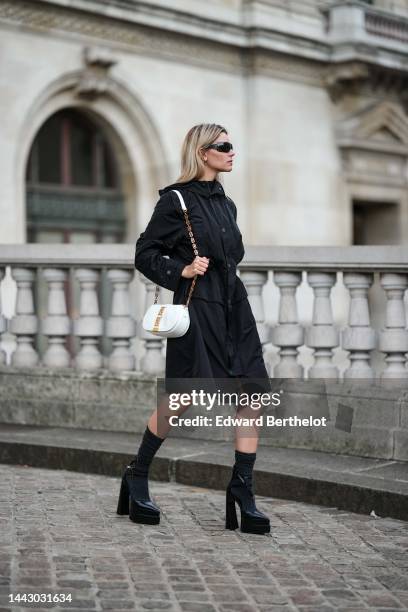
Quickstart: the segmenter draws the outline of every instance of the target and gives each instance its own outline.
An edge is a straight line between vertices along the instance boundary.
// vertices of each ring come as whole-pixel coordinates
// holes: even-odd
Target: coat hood
[[[169,191],[174,189],[182,191],[191,191],[199,196],[209,198],[215,195],[225,195],[224,189],[221,184],[218,180],[208,181],[202,181],[195,179],[188,182],[175,183],[168,186],[164,188],[159,190],[159,195],[161,196]]]

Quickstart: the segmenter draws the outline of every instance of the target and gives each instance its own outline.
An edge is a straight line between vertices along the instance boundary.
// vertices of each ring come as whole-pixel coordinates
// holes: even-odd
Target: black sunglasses
[[[226,153],[230,152],[233,148],[233,146],[231,142],[227,141],[223,142],[220,142],[208,145],[202,148],[207,149],[214,149],[220,152]]]

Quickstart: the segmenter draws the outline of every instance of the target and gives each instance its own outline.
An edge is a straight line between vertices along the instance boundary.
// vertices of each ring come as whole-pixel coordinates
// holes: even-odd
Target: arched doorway
[[[125,207],[118,162],[103,128],[85,111],[73,108],[63,108],[50,116],[39,129],[32,143],[26,167],[26,207],[27,241],[39,243],[119,243],[124,241],[126,224]],[[65,290],[68,315],[75,320],[79,315],[79,286],[71,270],[65,285]],[[110,312],[111,288],[106,276],[106,271],[102,270],[99,288],[99,300],[102,318],[107,318]],[[47,288],[43,279],[39,276],[35,291],[36,307],[41,317],[46,315],[47,303]],[[73,357],[78,349],[78,340],[72,336],[67,338],[66,348]],[[46,347],[46,339],[39,333],[36,340],[36,348],[41,356]],[[111,344],[108,339],[102,337],[99,348],[105,355],[110,352]]]

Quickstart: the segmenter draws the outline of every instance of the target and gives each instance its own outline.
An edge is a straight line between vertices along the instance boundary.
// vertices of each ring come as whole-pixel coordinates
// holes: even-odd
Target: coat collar
[[[182,191],[187,190],[192,192],[201,197],[208,198],[212,197],[216,195],[220,195],[225,196],[224,190],[221,184],[218,180],[208,181],[193,180],[188,182],[182,183],[175,183],[164,188],[158,191],[160,196],[170,190],[175,189]]]

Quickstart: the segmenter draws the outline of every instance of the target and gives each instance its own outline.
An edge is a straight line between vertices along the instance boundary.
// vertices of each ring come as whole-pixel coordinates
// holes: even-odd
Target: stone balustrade
[[[408,286],[408,249],[397,247],[251,247],[246,248],[245,261],[239,265],[239,274],[246,287],[266,355],[274,349],[276,362],[269,373],[275,377],[299,378],[370,379],[407,378],[408,332],[406,328],[405,292]],[[2,245],[0,251],[0,364],[27,368],[72,368],[81,371],[108,370],[118,372],[136,370],[161,376],[164,369],[164,340],[144,331],[140,324],[144,311],[153,302],[154,285],[135,271],[133,265],[134,245],[51,245],[29,244],[25,245]],[[332,308],[338,305],[332,290],[340,284],[343,292],[345,320],[335,321]],[[108,317],[102,318],[101,295],[109,295],[110,308]],[[372,364],[373,350],[383,355],[383,367],[377,372]],[[334,352],[342,349],[346,362],[344,371],[334,362]],[[310,353],[310,368],[300,364],[299,353],[305,347]],[[101,291],[101,271],[106,269],[109,292]],[[15,346],[7,358],[4,348],[7,338],[14,338]],[[109,354],[103,354],[101,339],[108,339],[112,346]],[[72,304],[71,284],[76,282],[78,303]],[[376,295],[376,317],[372,316],[371,295]],[[171,301],[171,292],[159,297]],[[306,305],[312,300],[311,317]],[[39,337],[46,340],[41,351]]]
[[[388,39],[394,39],[402,42],[406,44],[408,41],[408,22],[406,18],[406,14],[407,9],[405,4],[405,18],[401,15],[378,14],[368,11],[365,14],[365,28],[368,33],[378,37],[382,37]]]
[[[363,43],[377,48],[377,55],[380,48],[385,48],[391,51],[403,51],[408,39],[408,16],[407,5],[405,1],[386,2],[382,0],[378,0],[374,4],[356,0],[348,0],[348,2],[336,1],[321,7],[323,13],[327,15],[328,35],[329,41],[335,45],[340,44]]]

